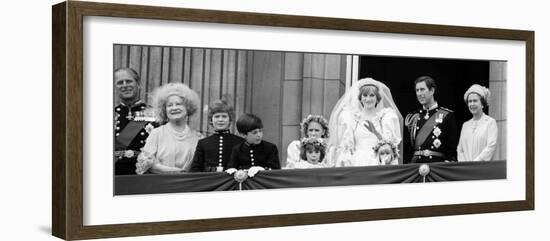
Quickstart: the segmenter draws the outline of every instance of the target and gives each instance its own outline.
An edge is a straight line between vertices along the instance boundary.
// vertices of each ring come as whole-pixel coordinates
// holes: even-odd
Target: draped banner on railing
[[[412,164],[392,166],[347,167],[337,168],[303,169],[261,171],[251,178],[246,179],[241,186],[242,190],[258,189],[335,186],[352,185],[382,184],[403,183],[452,181],[506,179],[506,161],[490,161],[485,162],[434,163],[429,164],[429,172],[424,176],[419,173],[420,164]],[[210,191],[239,190],[239,184],[230,174],[223,173],[202,173],[158,174],[115,176],[115,195],[190,192]]]

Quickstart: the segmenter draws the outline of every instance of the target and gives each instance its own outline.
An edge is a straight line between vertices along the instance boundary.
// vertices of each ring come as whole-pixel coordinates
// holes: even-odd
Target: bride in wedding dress
[[[329,145],[331,149],[330,158],[331,165],[336,167],[349,166],[364,166],[398,164],[398,159],[388,160],[379,160],[375,158],[374,147],[380,142],[387,142],[402,150],[402,127],[403,119],[394,102],[389,88],[384,84],[371,78],[366,78],[358,81],[351,86],[335,105],[331,114],[329,122],[329,129],[332,134],[329,139]]]

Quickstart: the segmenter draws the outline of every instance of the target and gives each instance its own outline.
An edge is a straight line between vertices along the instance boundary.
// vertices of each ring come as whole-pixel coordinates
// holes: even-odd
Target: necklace
[[[188,132],[188,126],[185,126],[183,130],[177,130],[173,124],[168,122],[169,128],[174,136],[177,140],[181,140],[185,138],[187,136]]]

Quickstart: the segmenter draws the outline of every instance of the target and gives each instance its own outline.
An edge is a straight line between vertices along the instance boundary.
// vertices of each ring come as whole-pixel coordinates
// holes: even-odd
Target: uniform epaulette
[[[453,110],[443,107],[439,107],[440,109],[451,113],[453,112]]]

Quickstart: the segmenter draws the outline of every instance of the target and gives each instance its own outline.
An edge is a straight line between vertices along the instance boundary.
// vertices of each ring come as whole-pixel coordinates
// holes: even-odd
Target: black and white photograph
[[[544,157],[550,131],[548,111],[550,80],[550,15],[543,1],[411,1],[217,0],[184,1],[160,0],[28,0],[7,2],[2,12],[2,118],[2,201],[0,207],[3,240],[153,240],[157,241],[404,240],[410,241],[525,240],[549,237],[550,201],[550,163]]]
[[[44,184],[51,184],[51,216],[29,204],[23,214],[51,218],[41,232],[66,240],[161,235],[174,239],[218,236],[223,240],[280,239],[274,232],[290,231],[289,238],[336,239],[343,237],[428,239],[518,238],[537,233],[535,203],[535,134],[544,140],[540,129],[535,133],[535,61],[544,67],[540,54],[535,59],[535,29],[538,49],[544,48],[543,25],[510,15],[526,11],[530,4],[448,4],[388,3],[314,2],[300,7],[301,1],[260,3],[257,8],[238,7],[235,2],[219,2],[213,5],[176,1],[164,4],[133,0],[108,2],[66,1],[50,6],[51,21],[51,72],[32,76],[43,64],[27,65],[35,55],[29,40],[24,48],[5,46],[18,52],[18,58],[10,58],[10,63],[27,66],[12,83],[28,76],[39,80],[51,73],[51,168],[37,166],[27,171],[49,173],[51,182],[42,182],[32,176],[26,183],[45,191]],[[8,88],[8,92],[18,95],[8,103],[34,99],[35,105],[15,105],[27,115],[10,115],[10,130],[37,130],[23,121],[40,119],[40,109],[33,108],[42,98],[24,91],[50,91],[42,86],[28,85],[26,89]],[[27,141],[21,155],[40,153],[31,146],[27,134],[17,137]],[[39,195],[17,187],[17,195],[35,201]],[[28,175],[17,174],[9,183],[17,183]],[[247,238],[237,236],[259,228]],[[24,215],[15,219],[28,223]]]
[[[311,188],[332,186],[425,183],[456,181],[481,181],[507,178],[507,104],[507,61],[499,59],[473,59],[370,55],[346,53],[298,52],[287,51],[124,44],[113,44],[113,153],[114,195],[217,191],[229,191],[290,188]]]

